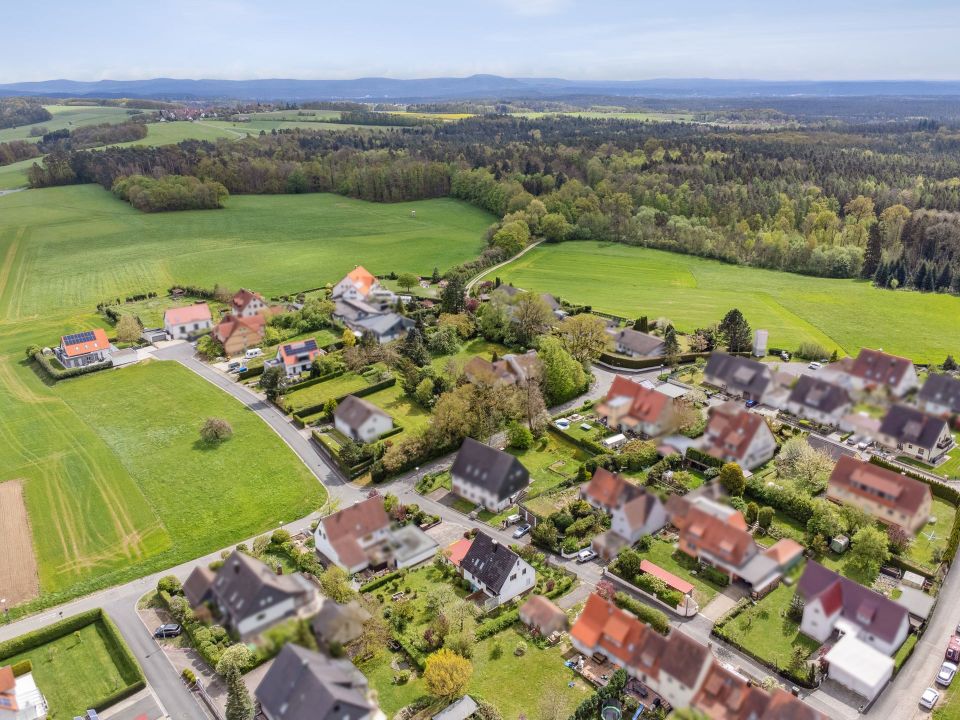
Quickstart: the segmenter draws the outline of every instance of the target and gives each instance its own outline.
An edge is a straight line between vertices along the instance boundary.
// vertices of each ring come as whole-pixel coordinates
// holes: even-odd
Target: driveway
[[[715,623],[718,619],[736,606],[737,602],[744,597],[744,593],[735,587],[729,586],[716,596],[701,610],[700,614],[707,618],[711,623]]]

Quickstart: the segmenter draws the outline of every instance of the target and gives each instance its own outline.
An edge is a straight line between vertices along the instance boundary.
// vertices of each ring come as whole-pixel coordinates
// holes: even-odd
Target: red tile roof
[[[829,488],[842,488],[846,491],[890,508],[901,510],[909,514],[914,514],[921,509],[931,495],[930,487],[926,484],[882,467],[847,456],[843,456],[839,459],[829,479]]]
[[[331,542],[346,537],[359,538],[389,526],[390,520],[384,508],[383,498],[379,496],[373,496],[326,517],[322,521],[326,534]]]
[[[789,562],[804,552],[804,547],[794,540],[790,538],[782,538],[763,553],[774,560],[782,567],[786,566]]]
[[[66,357],[73,357],[103,350],[108,350],[111,346],[104,330],[99,327],[91,331],[94,339],[83,342],[77,342],[66,344],[65,341],[75,336],[65,336],[61,338],[61,346]]]
[[[603,414],[609,411],[607,405],[616,398],[623,397],[631,398],[630,408],[625,419],[641,423],[654,423],[660,420],[665,410],[672,405],[672,399],[663,393],[646,388],[628,378],[621,376],[616,376],[603,402],[596,409]]]
[[[849,373],[864,380],[869,384],[880,385],[897,385],[912,366],[912,361],[906,358],[888,354],[878,350],[863,348],[851,365]]]
[[[463,559],[471,547],[473,540],[468,538],[463,538],[452,544],[448,548],[449,555],[448,559],[455,567],[459,567]]]
[[[376,277],[362,266],[358,266],[345,276],[352,281],[362,295],[367,295],[376,282]]]
[[[628,486],[637,489],[621,476],[599,466],[595,471],[590,481],[583,489],[584,496],[600,505],[611,507],[618,506],[623,500],[624,493],[630,493]]]
[[[643,559],[640,566],[641,572],[651,575],[664,581],[670,587],[684,594],[688,594],[692,592],[694,588],[692,584],[684,580],[664,569],[646,559]]]
[[[261,340],[264,336],[265,332],[265,319],[263,315],[258,314],[253,316],[245,317],[241,317],[233,315],[226,315],[221,320],[214,328],[213,333],[216,338],[222,343],[226,343],[233,334],[239,331],[245,331],[251,333]]]
[[[704,434],[709,444],[705,450],[712,456],[724,459],[731,458],[737,461],[743,461],[755,436],[765,423],[761,416],[744,410],[734,403],[725,403],[710,410],[710,418]]]
[[[192,305],[167,309],[164,315],[164,321],[165,325],[179,325],[212,320],[209,306],[205,303],[197,303]]]
[[[705,552],[735,566],[742,565],[747,558],[751,549],[755,549],[755,543],[749,532],[739,525],[744,522],[742,516],[737,512],[732,513],[726,521],[695,506],[691,506],[684,517],[672,516],[670,522],[679,528],[682,541],[696,548],[698,552]]]
[[[244,289],[240,289],[233,297],[232,302],[232,306],[235,312],[240,313],[245,309],[248,304],[254,300],[259,300],[264,303],[264,298],[259,294],[250,290]]]

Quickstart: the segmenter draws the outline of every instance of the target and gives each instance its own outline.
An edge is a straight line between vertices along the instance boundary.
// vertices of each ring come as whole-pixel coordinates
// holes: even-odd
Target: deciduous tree
[[[446,648],[442,648],[427,657],[424,675],[424,681],[426,688],[430,695],[440,700],[448,701],[462,696],[472,674],[473,668],[470,661]]]

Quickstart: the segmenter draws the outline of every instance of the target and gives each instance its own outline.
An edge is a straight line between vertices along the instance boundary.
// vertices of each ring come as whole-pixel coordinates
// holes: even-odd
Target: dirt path
[[[23,497],[22,484],[18,479],[0,483],[0,569],[0,596],[5,598],[7,608],[34,598],[39,595],[39,585],[36,561],[33,550],[29,522]]]

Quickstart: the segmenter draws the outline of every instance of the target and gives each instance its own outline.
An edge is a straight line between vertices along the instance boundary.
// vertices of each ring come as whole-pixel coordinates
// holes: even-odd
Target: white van
[[[254,348],[246,350],[245,354],[245,358],[249,359],[259,357],[263,355],[262,349],[258,348]]]

